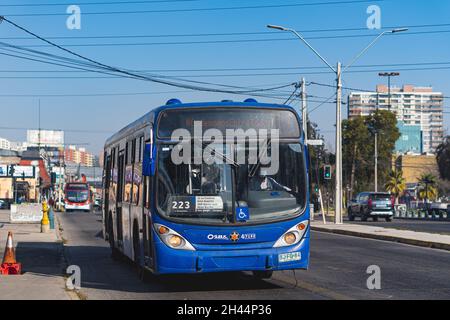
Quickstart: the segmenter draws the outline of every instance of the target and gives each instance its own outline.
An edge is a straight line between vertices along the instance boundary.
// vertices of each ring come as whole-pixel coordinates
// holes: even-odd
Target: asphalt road
[[[144,283],[139,280],[131,264],[125,261],[119,262],[111,260],[108,244],[101,238],[101,216],[96,214],[82,213],[63,213],[59,218],[63,229],[62,235],[66,242],[65,250],[68,263],[80,266],[82,281],[82,295],[88,299],[241,299],[424,299],[450,299],[450,252],[375,240],[316,232],[312,234],[311,263],[309,271],[296,271],[297,282],[292,271],[276,272],[272,280],[254,280],[249,273],[205,274],[152,277]],[[381,290],[367,290],[366,282],[369,275],[366,271],[369,265],[378,265],[381,270]]]
[[[377,223],[370,220],[366,222],[362,222],[357,217],[356,220],[352,222],[346,221],[348,223],[362,224],[367,225],[385,227],[404,230],[409,230],[413,231],[422,232],[442,234],[450,235],[450,221],[443,221],[421,220],[395,219],[391,222],[387,222],[381,219]]]

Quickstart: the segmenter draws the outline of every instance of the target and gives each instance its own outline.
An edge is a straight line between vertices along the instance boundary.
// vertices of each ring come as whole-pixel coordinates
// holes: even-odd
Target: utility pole
[[[374,148],[375,149],[374,154],[375,165],[374,174],[374,178],[375,192],[378,192],[378,147],[377,143],[378,139],[378,133],[377,128],[374,128],[375,143]],[[380,72],[379,75],[381,77],[387,77],[388,79],[388,111],[391,111],[391,77],[398,76],[401,74],[397,72]],[[377,101],[376,111],[377,110],[378,112],[379,108],[379,102]],[[377,100],[378,100],[378,92],[377,94]]]
[[[342,127],[341,125],[342,121],[341,110],[342,88],[341,68],[341,64],[342,63],[338,62],[336,72],[337,77],[336,82],[337,82],[336,91],[336,148],[335,152],[336,156],[336,175],[335,198],[335,223],[340,225],[343,221],[342,216],[342,151],[341,147],[342,135]]]
[[[375,187],[375,192],[378,192],[378,174],[377,170],[378,164],[378,148],[377,143],[378,137],[377,130],[375,127],[375,156],[374,154],[375,160],[375,169],[374,173],[375,177],[374,181]]]
[[[308,138],[307,127],[307,111],[306,92],[306,83],[305,78],[302,78],[301,84],[301,88],[302,108],[302,123],[304,135],[305,142]]]

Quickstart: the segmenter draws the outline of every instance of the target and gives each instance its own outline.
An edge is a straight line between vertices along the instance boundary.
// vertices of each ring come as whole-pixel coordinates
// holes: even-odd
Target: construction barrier
[[[7,242],[6,245],[2,263],[0,266],[0,274],[5,275],[20,275],[22,267],[21,264],[16,261],[15,248],[14,250],[12,232],[8,232]]]

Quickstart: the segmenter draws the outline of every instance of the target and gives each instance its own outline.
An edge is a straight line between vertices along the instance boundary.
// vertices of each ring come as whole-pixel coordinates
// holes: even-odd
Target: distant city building
[[[394,155],[392,161],[393,169],[402,170],[404,179],[406,183],[411,184],[417,184],[422,174],[430,173],[436,176],[439,176],[439,171],[436,158],[434,155]]]
[[[88,152],[87,152],[85,148],[80,148],[78,149],[74,146],[69,146],[69,147],[65,149],[64,155],[64,159],[66,163],[72,163],[82,165],[80,166],[92,167],[97,164],[95,160],[97,158],[92,154]]]
[[[22,152],[26,150],[27,148],[27,144],[23,142],[13,142],[3,138],[0,138],[0,149],[4,150],[8,150]]]
[[[11,150],[11,145],[9,144],[11,144],[9,140],[2,138],[0,138],[0,149],[7,150]]]
[[[436,149],[443,141],[444,136],[443,121],[443,94],[439,92],[433,92],[432,87],[415,87],[411,85],[405,85],[401,88],[395,87],[391,87],[391,106],[390,110],[396,114],[402,136],[396,146],[396,151],[399,153],[411,152],[424,153],[434,153]],[[375,92],[351,92],[348,98],[348,117],[351,118],[359,116],[368,116],[378,108],[384,110],[389,110],[389,102],[388,87],[385,85],[378,85]],[[420,143],[417,143],[418,132],[416,127],[420,127]]]
[[[405,125],[403,121],[398,121],[397,126],[401,134],[400,138],[396,142],[395,146],[395,150],[399,153],[404,154],[408,153],[419,154],[423,154],[422,135],[421,125]]]

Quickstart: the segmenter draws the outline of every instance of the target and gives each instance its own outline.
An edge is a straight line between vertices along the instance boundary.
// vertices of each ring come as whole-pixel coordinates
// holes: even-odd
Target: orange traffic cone
[[[12,232],[8,232],[8,234],[6,246],[4,254],[3,261],[0,267],[1,274],[8,275],[14,275],[21,274],[21,264],[16,261],[15,250],[13,246],[13,241]]]

